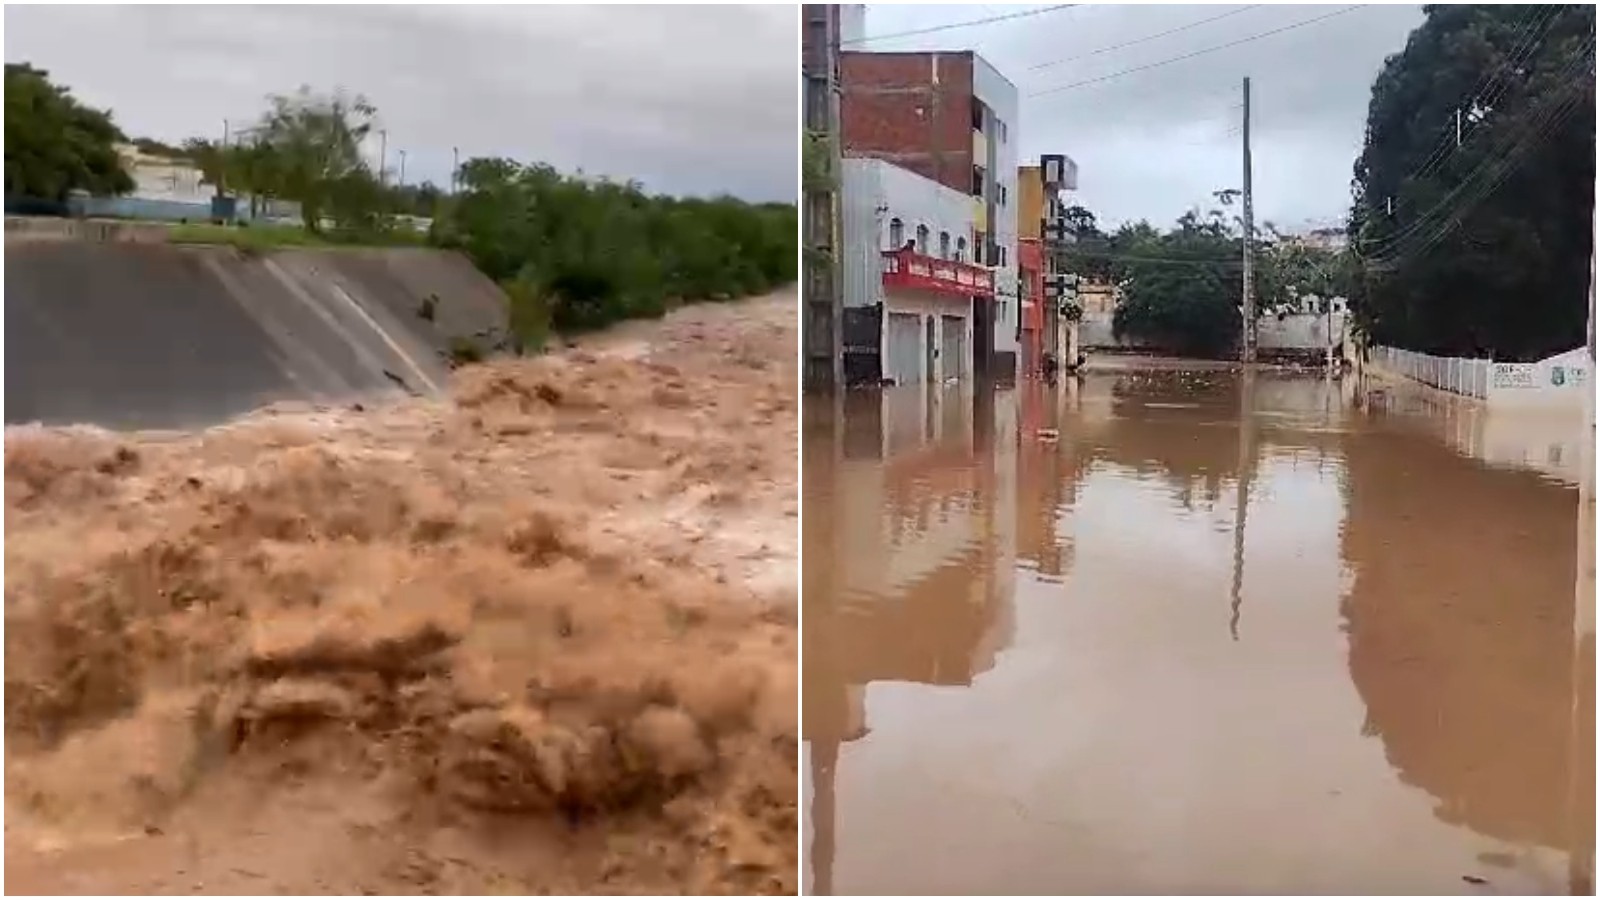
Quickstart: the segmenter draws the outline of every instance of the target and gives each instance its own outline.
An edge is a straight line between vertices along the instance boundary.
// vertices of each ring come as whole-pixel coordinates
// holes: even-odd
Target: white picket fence
[[[1487,399],[1490,387],[1491,360],[1435,356],[1382,346],[1372,346],[1371,361],[1387,371],[1437,388],[1464,396]]]

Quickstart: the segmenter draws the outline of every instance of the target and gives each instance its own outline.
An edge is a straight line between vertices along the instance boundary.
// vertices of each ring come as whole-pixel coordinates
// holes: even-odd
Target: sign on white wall
[[[1522,363],[1496,363],[1492,365],[1491,380],[1492,388],[1496,390],[1519,389],[1532,389],[1538,386],[1536,375],[1538,364]]]
[[[1533,363],[1495,363],[1491,366],[1489,401],[1495,405],[1538,405],[1555,404],[1564,406],[1581,402],[1589,389],[1590,375],[1586,348],[1579,348]]]

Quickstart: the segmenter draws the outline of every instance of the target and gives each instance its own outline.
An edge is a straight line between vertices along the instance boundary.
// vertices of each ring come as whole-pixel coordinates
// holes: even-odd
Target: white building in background
[[[211,186],[205,183],[201,171],[188,161],[143,152],[130,143],[117,147],[125,168],[135,185],[130,197],[143,200],[184,203],[208,203],[215,192]]]
[[[841,178],[844,305],[848,308],[870,308],[881,304],[880,355],[883,379],[899,384],[970,379],[974,370],[974,304],[994,303],[995,274],[974,263],[975,205],[971,196],[879,159],[845,158]]]

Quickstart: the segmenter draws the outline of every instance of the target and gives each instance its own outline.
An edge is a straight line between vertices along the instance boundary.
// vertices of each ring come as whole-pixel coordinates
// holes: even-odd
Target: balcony
[[[886,288],[904,288],[929,291],[965,297],[978,296],[992,299],[994,292],[993,274],[990,270],[971,264],[940,259],[920,254],[908,249],[881,252],[883,283]]]

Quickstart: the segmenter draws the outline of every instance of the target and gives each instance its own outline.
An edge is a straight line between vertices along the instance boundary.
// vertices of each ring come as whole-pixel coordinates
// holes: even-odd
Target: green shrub
[[[449,356],[453,366],[459,366],[482,361],[484,354],[482,349],[472,338],[458,336],[451,338],[449,345]]]
[[[732,198],[686,199],[646,195],[637,184],[567,177],[546,166],[524,166],[508,160],[475,159],[462,166],[462,191],[443,205],[430,233],[434,244],[463,250],[483,272],[510,287],[513,319],[523,318],[513,333],[579,332],[603,327],[621,319],[662,315],[671,303],[751,295],[796,279],[798,213],[792,204],[752,204]]]
[[[519,354],[542,352],[549,336],[551,321],[550,305],[542,289],[531,277],[523,276],[502,282],[502,287],[509,301],[509,326],[512,336],[513,350]]]

